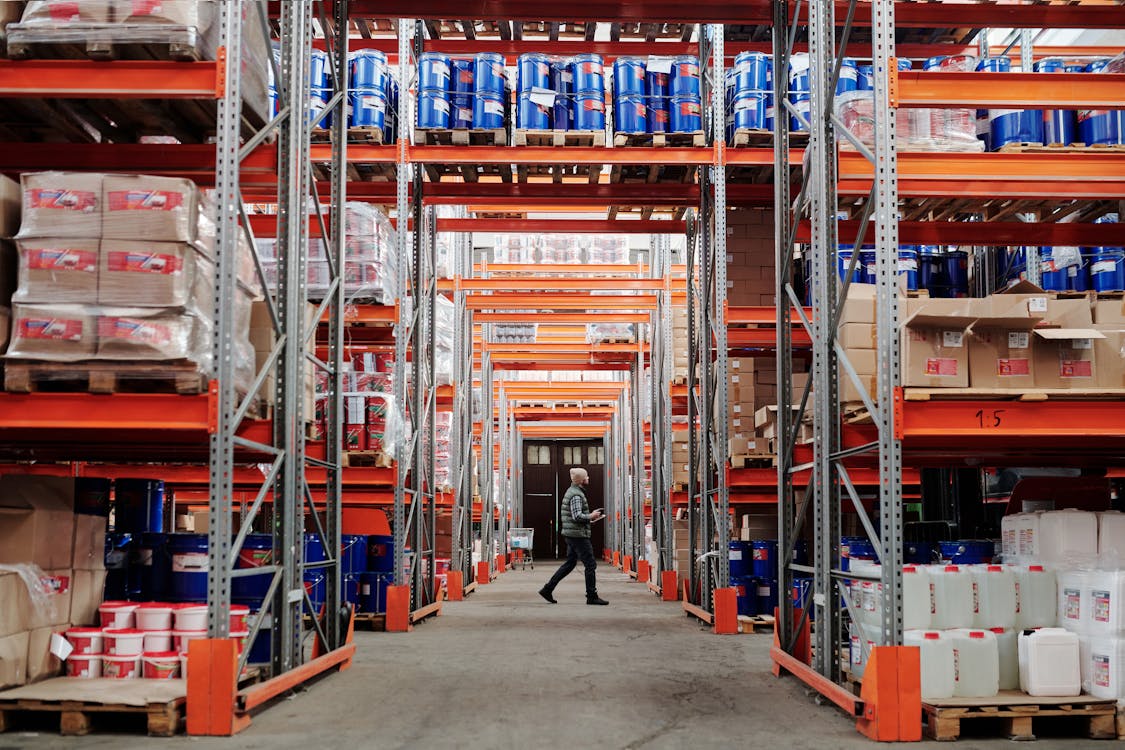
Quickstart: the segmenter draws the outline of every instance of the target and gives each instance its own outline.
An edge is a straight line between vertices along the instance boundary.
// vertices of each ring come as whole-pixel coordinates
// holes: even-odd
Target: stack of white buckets
[[[1087,692],[1098,697],[1125,699],[1125,536],[1125,514],[1068,510],[1013,515],[1003,519],[1003,565],[908,565],[903,567],[903,602],[904,644],[921,648],[921,691],[924,700],[958,697],[989,697],[1001,690],[1020,690],[1034,696],[1067,696]],[[878,582],[853,579],[848,590],[855,614],[850,633],[851,671],[861,678],[871,649],[880,639],[882,588]],[[853,560],[850,569],[859,575],[878,577],[880,565]]]

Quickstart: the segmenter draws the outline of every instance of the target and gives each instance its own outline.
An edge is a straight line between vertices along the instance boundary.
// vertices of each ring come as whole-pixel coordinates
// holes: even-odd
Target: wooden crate
[[[17,730],[21,727],[56,718],[59,731],[64,735],[80,736],[99,731],[115,732],[146,731],[149,736],[169,737],[181,730],[186,699],[186,684],[184,680],[141,680],[125,681],[106,678],[87,680],[59,677],[0,693],[0,732]]]
[[[207,392],[209,377],[193,362],[116,362],[110,361],[69,363],[24,361],[15,360],[4,363],[4,388],[10,392],[40,392],[141,393],[173,393],[192,395]]]

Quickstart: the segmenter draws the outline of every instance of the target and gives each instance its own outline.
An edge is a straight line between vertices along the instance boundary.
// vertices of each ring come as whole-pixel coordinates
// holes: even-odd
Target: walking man
[[[553,591],[560,581],[573,571],[580,558],[584,565],[587,605],[607,605],[607,601],[599,597],[596,588],[596,564],[591,541],[591,524],[604,518],[604,512],[600,509],[590,512],[583,487],[589,484],[588,472],[583,468],[575,467],[570,470],[572,485],[564,495],[562,513],[562,534],[567,544],[567,558],[544,587],[537,592],[547,601],[554,604]]]

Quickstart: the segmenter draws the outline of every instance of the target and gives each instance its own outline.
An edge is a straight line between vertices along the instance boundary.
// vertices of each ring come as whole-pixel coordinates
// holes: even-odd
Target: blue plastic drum
[[[115,531],[122,533],[159,533],[164,531],[164,506],[165,494],[163,481],[154,479],[117,478],[114,483],[115,491]]]
[[[899,276],[905,279],[905,288],[910,291],[916,291],[918,288],[918,252],[916,247],[908,245],[899,247],[897,271]]]
[[[124,600],[128,599],[129,581],[129,566],[132,548],[133,534],[112,533],[106,534],[105,541],[104,561],[106,570],[105,593],[105,600]]]
[[[368,560],[368,537],[363,535],[341,535],[341,569],[344,574],[357,574],[367,570]]]
[[[460,128],[471,129],[474,125],[474,103],[477,98],[473,93],[466,94],[451,94],[450,99],[450,122],[452,128]]]
[[[813,578],[801,576],[793,578],[792,597],[793,605],[795,609],[808,610],[808,616],[810,620],[814,619],[815,608],[811,597],[813,586]]]
[[[796,540],[794,547],[793,562],[797,564],[804,565],[808,565],[808,546],[804,539]],[[798,399],[800,396],[799,392],[796,394]]]
[[[700,96],[699,65],[697,57],[688,55],[674,57],[672,61],[670,80],[670,93],[672,97],[688,95]]]
[[[859,65],[857,68],[857,90],[862,91],[873,91],[873,79],[874,73],[872,65]]]
[[[767,580],[759,578],[757,581],[757,605],[759,614],[773,615],[778,605],[778,584],[777,580]]]
[[[861,248],[857,281],[861,283],[871,284],[875,284],[877,280],[877,252],[874,246],[864,246]]]
[[[1043,111],[1037,110],[989,109],[988,113],[990,149],[997,150],[1009,143],[1043,143]],[[977,66],[978,71],[993,73],[1010,72],[1011,62],[1008,57],[991,57],[981,59]]]
[[[594,91],[586,91],[575,94],[574,121],[574,131],[604,131],[606,126],[604,94]]]
[[[733,87],[736,93],[755,91],[764,91],[772,89],[772,60],[768,55],[759,52],[745,51],[735,57],[733,69],[734,75]]]
[[[332,73],[327,52],[323,50],[313,49],[311,53],[310,66],[310,86],[314,89],[327,89],[332,88]]]
[[[394,540],[393,535],[369,535],[368,540],[368,570],[374,572],[389,573],[393,572]]]
[[[168,535],[160,533],[147,533],[141,535],[139,541],[133,545],[133,557],[130,563],[130,575],[135,577],[139,584],[140,599],[146,601],[166,601],[170,593],[172,574],[172,558],[168,548]]]
[[[637,57],[618,57],[613,64],[614,98],[625,96],[646,96],[646,63],[644,59]]]
[[[349,75],[351,88],[381,91],[386,92],[389,76],[386,56],[382,51],[366,49],[352,52],[349,56]]]
[[[268,592],[274,574],[268,571],[260,574],[233,578],[231,584],[231,596],[233,601],[250,606],[253,609],[260,608]],[[241,569],[261,568],[273,564],[273,539],[271,534],[249,534],[245,539],[236,562],[236,568]]]
[[[750,542],[752,550],[752,574],[759,579],[777,579],[777,552],[778,548],[776,540],[754,540]]]
[[[671,100],[670,117],[670,132],[677,133],[694,133],[702,131],[702,109],[699,95],[674,95]]]
[[[839,77],[837,81],[836,90],[837,95],[858,89],[858,62],[852,58],[844,58],[841,64]]]
[[[506,90],[507,74],[505,66],[506,61],[503,55],[496,53],[478,53],[471,61],[472,68],[471,77],[463,74],[461,78],[469,78],[470,90],[477,94],[490,94],[503,96]],[[465,81],[458,81],[456,74],[452,87],[454,92],[461,92]],[[455,75],[457,70],[455,61]]]
[[[1043,142],[1047,145],[1070,145],[1076,142],[1076,127],[1075,112],[1071,110],[1043,110]],[[1067,72],[1067,67],[1061,58],[1048,58],[1035,62],[1034,67],[1034,72],[1053,73]]]
[[[647,132],[647,109],[644,96],[638,95],[616,97],[614,104],[614,118],[615,132],[636,134]]]
[[[743,616],[753,616],[759,614],[757,589],[759,580],[749,576],[732,577],[729,584],[736,590],[737,614]]]
[[[1091,257],[1090,270],[1091,284],[1095,292],[1114,292],[1125,291],[1125,253],[1121,248],[1109,247],[1100,247],[1095,249]]]
[[[929,245],[917,245],[918,255],[918,280],[919,288],[930,290],[932,295],[934,288],[943,275],[944,267],[944,251],[941,246]]]
[[[772,96],[769,92],[757,91],[744,91],[736,94],[733,103],[733,128],[738,129],[765,129],[768,106]]]
[[[550,59],[547,55],[539,53],[527,53],[519,56],[517,60],[517,90],[520,95],[526,92],[530,92],[533,88],[545,89],[549,87],[550,81]]]
[[[305,564],[325,562],[328,559],[322,538],[319,534],[311,533],[305,533],[303,540],[303,552]]]
[[[387,123],[387,111],[388,107],[385,95],[378,91],[355,92],[349,96],[351,107],[351,127],[373,128],[384,129]]]
[[[845,280],[845,276],[853,254],[853,247],[850,245],[840,245],[837,251],[837,262],[838,274],[842,282]],[[857,265],[856,272],[852,281],[861,283],[862,267]]]
[[[990,540],[957,540],[939,542],[939,549],[943,562],[955,565],[985,564],[991,562],[994,554],[994,543]]]
[[[531,91],[525,91],[519,95],[517,111],[517,124],[519,128],[535,130],[545,130],[551,128],[551,108],[531,100]]]
[[[647,92],[647,133],[663,133],[668,131],[670,119],[670,74],[662,71],[645,70],[645,85]],[[731,93],[728,88],[728,98]]]
[[[361,574],[348,574],[342,576],[342,580],[341,597],[342,601],[354,606],[358,606],[362,572]]]
[[[451,123],[451,101],[447,91],[440,89],[424,89],[419,92],[417,119],[418,128],[430,129],[432,128],[443,129],[449,128]]]
[[[316,570],[306,570],[303,577],[303,582],[305,590],[311,603],[311,610],[310,614],[315,615],[319,614],[324,606],[326,599],[327,591],[326,574],[317,568]]]
[[[419,56],[419,89],[424,90],[428,89],[449,92],[451,88],[451,58],[445,54],[434,52],[426,52]]]
[[[968,296],[968,252],[959,250],[948,250],[945,254],[945,270],[949,280],[950,297],[960,298]]]
[[[474,90],[474,68],[475,62],[473,58],[450,58],[450,77],[449,90],[451,94],[462,94],[471,95]]]
[[[929,564],[933,562],[934,546],[932,542],[906,542],[903,548],[903,562],[907,564]]]
[[[170,599],[179,602],[203,602],[207,600],[207,589],[209,562],[208,547],[208,536],[204,534],[168,534],[167,547],[171,557],[171,574]]]
[[[573,65],[568,61],[553,61],[551,65],[550,79],[551,87],[556,93],[555,102],[552,110],[551,119],[553,128],[557,130],[571,130],[574,126],[574,80]]]
[[[752,560],[751,544],[745,541],[733,540],[728,543],[729,574],[731,578],[738,578],[749,576]]]
[[[1046,291],[1061,292],[1068,291],[1068,279],[1067,268],[1063,266],[1057,266],[1053,257],[1053,248],[1048,246],[1039,247],[1041,274],[1040,286]]]
[[[1121,144],[1125,136],[1123,132],[1121,112],[1116,110],[1079,110],[1077,114],[1078,129],[1082,140],[1087,146]],[[1104,59],[1092,62],[1086,66],[1085,72],[1092,73],[1097,73],[1105,69],[1109,61]]]
[[[1082,261],[1080,265],[1067,267],[1067,272],[1068,290],[1074,292],[1085,292],[1091,290],[1090,265],[1093,256],[1083,253],[1082,256]]]
[[[477,92],[473,104],[472,124],[475,129],[504,129],[504,122],[505,102],[503,94]]]
[[[580,54],[573,57],[573,85],[575,93],[596,92],[604,95],[605,91],[604,66],[601,55],[595,54]],[[641,81],[643,86],[643,69]]]
[[[358,610],[365,613],[384,613],[386,609],[386,592],[387,586],[393,584],[393,574],[388,572],[381,573],[377,572],[369,572],[359,575]]]

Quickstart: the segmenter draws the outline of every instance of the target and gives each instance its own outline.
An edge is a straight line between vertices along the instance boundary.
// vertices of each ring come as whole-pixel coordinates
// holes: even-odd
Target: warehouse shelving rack
[[[788,591],[795,572],[813,575],[811,607],[816,610],[815,643],[809,638],[808,613],[795,609],[788,597],[781,597],[773,655],[775,673],[791,672],[856,718],[859,731],[879,740],[913,740],[921,737],[918,656],[902,644],[903,485],[910,465],[930,465],[1022,461],[1064,465],[1105,466],[1119,463],[1125,435],[1119,418],[1125,407],[1121,402],[996,403],[975,399],[926,402],[909,401],[900,385],[896,257],[899,241],[971,245],[991,233],[994,244],[1096,244],[1109,238],[1091,223],[1055,223],[1063,214],[1078,211],[1090,218],[1124,196],[1120,156],[1097,153],[1047,154],[898,152],[896,144],[896,112],[899,107],[1022,107],[1049,101],[1078,108],[1084,100],[1122,108],[1125,76],[1074,77],[1057,83],[1033,72],[990,75],[897,71],[895,34],[905,26],[933,26],[959,12],[963,26],[1110,28],[1123,26],[1094,4],[1026,6],[962,4],[920,5],[877,0],[861,4],[810,4],[807,30],[811,80],[810,139],[799,190],[785,180],[775,182],[776,239],[779,301],[777,326],[779,354],[793,352],[793,321],[799,319],[813,345],[812,394],[793,392],[788,356],[778,356],[780,448],[777,472],[781,590]],[[883,604],[880,643],[872,653],[859,697],[841,686],[845,674],[839,661],[843,612],[850,607],[837,565],[841,509],[853,506],[882,563]],[[835,250],[838,235],[877,246],[877,391],[867,394],[835,338],[845,286],[839,282]],[[835,115],[833,98],[841,58],[851,53],[850,37],[860,25],[869,25],[875,74],[874,147],[863,146]],[[788,2],[774,2],[774,69],[785,71],[799,27]],[[812,311],[801,311],[789,270],[799,242],[811,252]],[[862,391],[873,425],[842,424],[838,388],[847,377]],[[857,497],[855,479],[862,466],[878,472],[878,527]],[[792,564],[795,543],[807,522],[814,525],[813,567]],[[788,117],[779,116],[775,150],[777,174],[786,174],[790,164]],[[1059,212],[1048,206],[1036,222],[1000,222],[1034,204],[1078,202]],[[795,423],[811,408],[815,435],[811,445],[797,445]],[[931,220],[899,219],[902,196]],[[837,211],[844,201],[856,207],[858,218],[837,222]],[[774,76],[776,101],[787,100],[787,76]],[[958,222],[958,213],[987,214],[986,222]],[[811,468],[812,478],[802,493],[795,476]],[[854,152],[837,149],[840,137],[854,145]],[[1028,35],[1023,35],[1023,57],[1031,58]],[[859,460],[864,456],[877,458],[873,469]],[[950,210],[950,198],[968,200]]]

